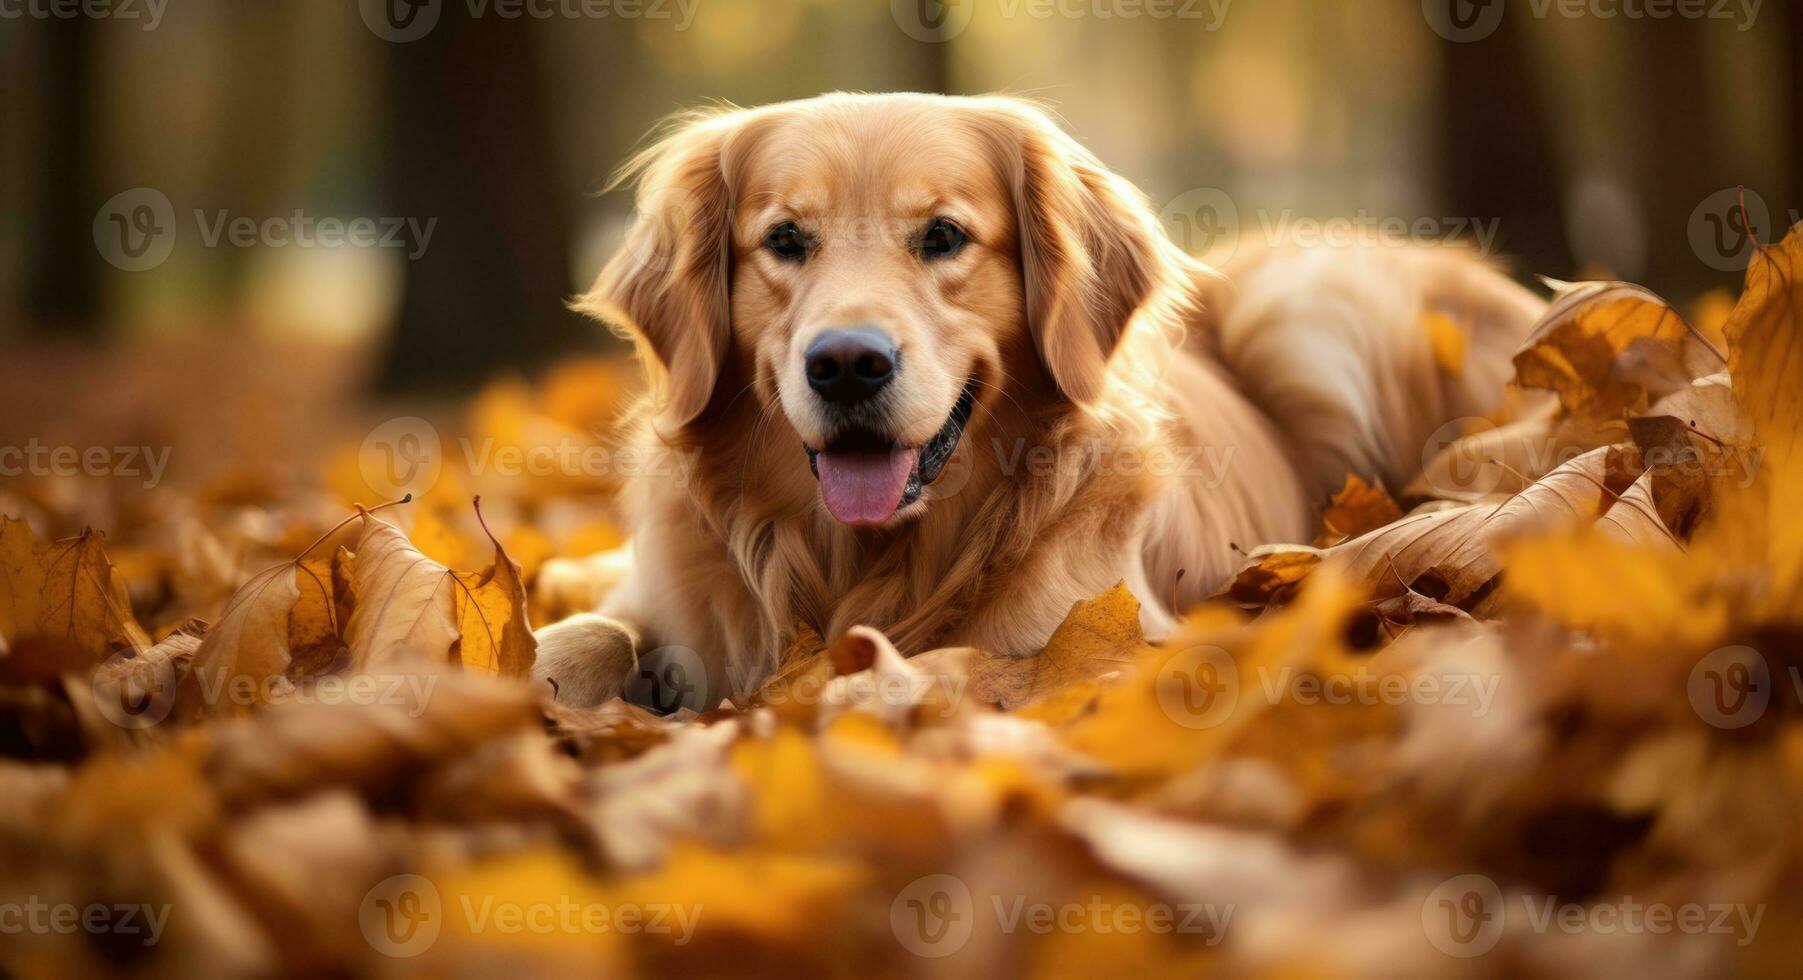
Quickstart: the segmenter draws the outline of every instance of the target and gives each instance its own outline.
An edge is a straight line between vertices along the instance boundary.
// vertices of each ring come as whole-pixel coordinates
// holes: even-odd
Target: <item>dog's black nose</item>
[[[805,370],[810,386],[825,400],[833,404],[850,405],[875,396],[894,376],[899,360],[899,353],[888,336],[872,326],[825,331],[805,351]]]

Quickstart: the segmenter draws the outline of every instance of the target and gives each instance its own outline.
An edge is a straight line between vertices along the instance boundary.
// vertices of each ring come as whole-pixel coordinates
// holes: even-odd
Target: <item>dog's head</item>
[[[666,433],[705,423],[711,412],[727,411],[738,393],[720,383],[732,363],[768,410],[778,407],[800,439],[794,465],[813,467],[826,509],[847,525],[885,525],[921,507],[972,417],[997,397],[1042,396],[1084,406],[1103,398],[1109,360],[1138,309],[1182,276],[1181,262],[1137,192],[1029,104],[1002,98],[832,95],[801,102],[687,118],[628,168],[639,180],[639,215],[627,241],[581,305],[634,336],[658,380],[660,426]]]

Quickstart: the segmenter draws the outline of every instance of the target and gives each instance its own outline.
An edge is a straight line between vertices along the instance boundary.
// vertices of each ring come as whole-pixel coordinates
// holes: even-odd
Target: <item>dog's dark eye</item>
[[[782,222],[773,227],[767,234],[763,245],[779,258],[786,261],[799,261],[805,258],[807,250],[807,240],[795,222]]]
[[[946,258],[956,254],[968,240],[965,232],[955,223],[945,218],[935,218],[922,233],[919,243],[919,249],[922,257],[928,260]]]

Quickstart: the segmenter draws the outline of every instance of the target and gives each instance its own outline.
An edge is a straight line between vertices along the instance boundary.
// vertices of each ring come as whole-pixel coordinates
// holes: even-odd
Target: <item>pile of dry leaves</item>
[[[1567,286],[1515,363],[1524,410],[1454,430],[1401,501],[1354,478],[1327,508],[1316,546],[1264,548],[1166,644],[1147,646],[1124,587],[1079,604],[1040,656],[1022,661],[956,648],[904,659],[874,630],[797,645],[776,677],[714,710],[660,716],[625,702],[572,711],[527,682],[537,626],[592,604],[619,566],[620,534],[601,519],[614,479],[589,467],[476,479],[445,465],[421,497],[374,507],[390,465],[495,453],[529,470],[536,450],[584,451],[622,395],[617,365],[575,364],[536,389],[502,384],[471,406],[456,449],[383,460],[349,446],[309,491],[280,489],[246,469],[179,492],[120,494],[98,530],[52,540],[94,509],[67,486],[9,488],[0,550],[0,964],[13,974],[359,974],[698,973],[1443,975],[1780,973],[1795,963],[1803,776],[1803,314],[1803,245],[1797,234],[1755,257],[1741,301],[1717,328],[1692,325],[1646,289],[1619,283]],[[439,425],[401,418],[402,434],[438,440]]]

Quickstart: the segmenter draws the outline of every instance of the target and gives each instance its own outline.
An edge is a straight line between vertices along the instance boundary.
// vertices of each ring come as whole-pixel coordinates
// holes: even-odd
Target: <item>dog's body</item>
[[[656,384],[633,429],[646,450],[681,453],[689,466],[651,468],[626,491],[635,569],[598,612],[541,630],[538,669],[569,702],[592,703],[618,694],[636,655],[670,645],[694,650],[708,668],[710,700],[755,686],[805,625],[830,638],[858,623],[882,629],[904,653],[959,645],[1027,656],[1040,648],[1073,604],[1124,580],[1142,602],[1148,636],[1166,632],[1176,612],[1212,592],[1252,545],[1309,538],[1319,503],[1350,471],[1399,485],[1418,467],[1428,434],[1447,420],[1488,410],[1500,396],[1510,354],[1538,313],[1537,299],[1471,260],[1447,249],[1334,250],[1256,255],[1225,280],[1171,246],[1141,197],[1031,107],[1004,99],[840,95],[694,120],[639,160],[641,217],[584,305],[637,339]],[[1466,339],[1463,368],[1437,365],[1422,318],[1430,312],[1458,325]]]

